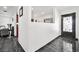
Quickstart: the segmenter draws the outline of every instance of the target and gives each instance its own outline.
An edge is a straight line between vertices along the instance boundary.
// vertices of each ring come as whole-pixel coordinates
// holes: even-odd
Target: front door
[[[63,36],[75,38],[75,19],[76,21],[75,17],[76,13],[72,13],[70,14],[66,14],[61,16],[61,35]]]

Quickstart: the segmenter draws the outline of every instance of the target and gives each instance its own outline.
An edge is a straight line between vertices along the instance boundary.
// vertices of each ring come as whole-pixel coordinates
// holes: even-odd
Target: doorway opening
[[[66,14],[61,16],[61,35],[64,37],[68,37],[75,38],[76,34],[76,22],[75,24],[76,20],[76,13],[69,13],[71,14]]]

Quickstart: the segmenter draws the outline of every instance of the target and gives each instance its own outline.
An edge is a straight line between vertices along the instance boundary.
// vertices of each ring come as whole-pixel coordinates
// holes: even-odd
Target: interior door
[[[70,37],[75,38],[75,19],[76,21],[75,16],[76,13],[72,13],[70,14],[66,14],[61,16],[61,35],[66,37]]]

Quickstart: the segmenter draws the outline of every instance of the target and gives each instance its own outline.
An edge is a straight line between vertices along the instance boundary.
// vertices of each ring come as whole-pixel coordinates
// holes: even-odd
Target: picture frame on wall
[[[23,16],[23,6],[21,6],[21,8],[19,10],[19,15],[20,17]]]
[[[44,18],[44,23],[54,23],[55,22],[53,18],[46,18],[45,20]]]
[[[16,23],[18,23],[18,14],[16,14]]]

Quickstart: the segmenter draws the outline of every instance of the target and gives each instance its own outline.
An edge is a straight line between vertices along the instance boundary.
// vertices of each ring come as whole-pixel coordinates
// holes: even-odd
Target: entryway
[[[75,38],[75,34],[76,36],[75,32],[76,33],[75,27],[76,29],[75,23],[76,19],[75,15],[77,14],[75,13],[69,13],[71,14],[66,14],[61,16],[61,35],[65,37],[70,37]]]
[[[68,51],[73,52],[71,51],[75,52],[76,50],[76,41],[77,43],[76,38],[76,29],[75,31],[76,27],[76,24],[75,26],[76,22],[76,13],[71,13],[69,14],[65,14],[61,16],[61,35],[63,39],[64,40],[65,40],[63,43],[63,51],[68,52]],[[70,50],[67,50],[68,49]]]

